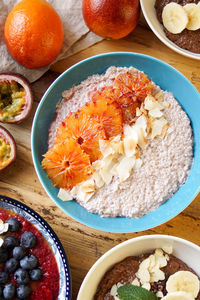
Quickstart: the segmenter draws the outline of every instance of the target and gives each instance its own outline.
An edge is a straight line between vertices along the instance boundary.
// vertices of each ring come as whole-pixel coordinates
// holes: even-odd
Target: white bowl
[[[157,37],[167,46],[178,53],[191,58],[195,59],[200,60],[200,54],[190,52],[190,51],[183,49],[179,47],[174,43],[167,38],[164,32],[163,27],[158,20],[156,14],[155,7],[154,9],[155,0],[140,0],[141,7],[145,18],[148,24]]]
[[[80,288],[78,295],[77,300],[92,300],[95,294],[97,287],[105,273],[115,264],[120,261],[129,256],[137,256],[163,246],[168,245],[173,247],[173,255],[180,259],[184,262],[190,267],[200,276],[200,247],[190,242],[183,239],[171,236],[165,235],[149,235],[131,239],[120,244],[116,246],[107,252],[100,258],[97,261],[92,267],[87,274]]]

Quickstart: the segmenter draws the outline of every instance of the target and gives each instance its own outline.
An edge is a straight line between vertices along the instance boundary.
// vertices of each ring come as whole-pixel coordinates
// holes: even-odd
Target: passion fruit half
[[[30,85],[27,79],[21,75],[14,73],[0,73],[0,122],[7,123],[19,123],[26,118],[29,114],[31,110],[33,101],[33,96],[31,90]]]
[[[16,157],[16,144],[12,135],[9,133],[10,132],[0,125],[0,171],[1,171],[11,164],[15,159]]]

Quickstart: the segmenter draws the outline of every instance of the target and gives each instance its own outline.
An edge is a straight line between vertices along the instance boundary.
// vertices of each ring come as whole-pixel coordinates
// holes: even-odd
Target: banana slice
[[[198,278],[196,275],[189,271],[178,271],[169,277],[166,284],[166,289],[168,293],[176,292],[180,291],[185,292],[191,294],[194,299],[197,295],[198,295],[200,286],[200,283]]]
[[[180,33],[185,29],[188,22],[188,17],[186,12],[181,5],[178,4],[174,2],[171,2],[164,7],[162,14],[162,18],[164,27],[170,32],[174,34],[176,34]]]
[[[194,300],[194,296],[193,298],[192,295],[188,293],[179,291],[180,292],[175,292],[167,294],[166,296],[161,299],[163,300]]]
[[[189,30],[196,30],[200,29],[200,5],[197,5],[193,3],[189,3],[191,4],[187,4],[184,6],[183,7],[187,14],[189,20],[187,26],[185,27]]]

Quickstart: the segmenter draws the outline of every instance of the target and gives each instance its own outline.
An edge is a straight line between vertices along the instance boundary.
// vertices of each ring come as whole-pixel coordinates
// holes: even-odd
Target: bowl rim
[[[51,236],[53,241],[56,241],[57,247],[58,249],[64,265],[65,274],[66,288],[67,286],[69,288],[68,292],[68,296],[66,293],[65,297],[66,300],[70,300],[72,296],[72,280],[70,268],[67,256],[60,240],[55,232],[52,228],[42,216],[33,209],[25,204],[13,198],[7,196],[1,195],[0,196],[0,201],[16,206],[16,207],[21,209],[32,216],[35,220],[40,223]],[[51,247],[44,236],[43,237],[48,244],[50,248],[52,248]],[[67,275],[66,271],[67,272],[69,273]],[[59,296],[58,294],[58,298],[59,300]],[[35,226],[34,224],[31,225]]]
[[[179,74],[193,89],[199,98],[199,93],[193,84],[179,71],[167,63],[159,59],[152,56],[140,53],[134,52],[128,52],[120,51],[118,52],[109,52],[92,56],[78,62],[67,69],[56,78],[46,91],[40,101],[34,116],[31,133],[31,150],[34,167],[41,184],[46,192],[50,199],[54,201],[59,208],[63,210],[66,214],[75,220],[93,229],[96,229],[104,232],[121,233],[138,232],[154,228],[163,224],[171,220],[178,215],[185,209],[190,205],[200,191],[200,184],[198,187],[193,193],[193,198],[180,210],[182,211],[176,212],[172,217],[162,220],[164,221],[159,223],[155,222],[155,224],[147,226],[144,228],[137,229],[133,228],[133,224],[130,229],[123,230],[109,229],[102,228],[102,226],[97,224],[93,225],[84,220],[79,216],[74,217],[69,211],[66,211],[58,201],[54,199],[54,197],[46,186],[44,182],[43,177],[40,173],[39,167],[37,164],[36,154],[34,150],[34,138],[36,123],[37,118],[44,103],[48,95],[55,87],[60,79],[72,70],[84,64],[97,58],[101,58],[109,56],[125,55],[138,56],[142,58],[146,58],[159,63],[165,66],[170,69],[174,72]],[[124,217],[115,217],[115,218],[129,219]]]
[[[77,297],[77,300],[81,300],[81,294],[83,290],[88,283],[92,274],[104,260],[105,259],[122,248],[127,247],[131,245],[131,246],[136,242],[145,240],[156,239],[168,240],[171,239],[172,241],[176,241],[183,244],[188,245],[186,246],[191,247],[198,251],[200,256],[200,246],[199,246],[194,243],[182,238],[170,235],[158,234],[152,234],[150,235],[145,235],[129,239],[115,246],[109,250],[104,253],[92,266],[89,270],[81,284]]]
[[[166,37],[168,36],[162,37],[160,34],[153,25],[150,19],[147,14],[146,10],[144,7],[144,1],[147,1],[145,0],[140,0],[140,4],[142,9],[143,14],[149,26],[154,33],[161,41],[162,42],[171,49],[176,52],[186,57],[188,57],[196,60],[200,60],[200,53],[198,54],[182,48],[177,45],[169,39]]]

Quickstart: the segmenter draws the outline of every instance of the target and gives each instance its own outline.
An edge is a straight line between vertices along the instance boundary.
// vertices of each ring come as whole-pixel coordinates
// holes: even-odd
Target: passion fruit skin
[[[4,73],[0,73],[0,83],[3,82],[10,83],[8,82],[14,81],[21,85],[24,88],[26,96],[25,97],[25,103],[22,110],[21,111],[17,116],[14,116],[12,120],[5,120],[7,121],[2,120],[1,115],[0,116],[0,122],[3,123],[20,123],[25,119],[27,118],[31,111],[32,106],[33,102],[33,93],[32,93],[29,81],[22,75],[17,73],[7,72],[2,72]]]
[[[0,125],[0,138],[1,138],[10,144],[11,150],[11,158],[8,164],[7,164],[3,167],[0,166],[0,172],[6,168],[10,165],[15,161],[16,157],[17,150],[15,141],[13,137],[10,133],[10,132]]]

